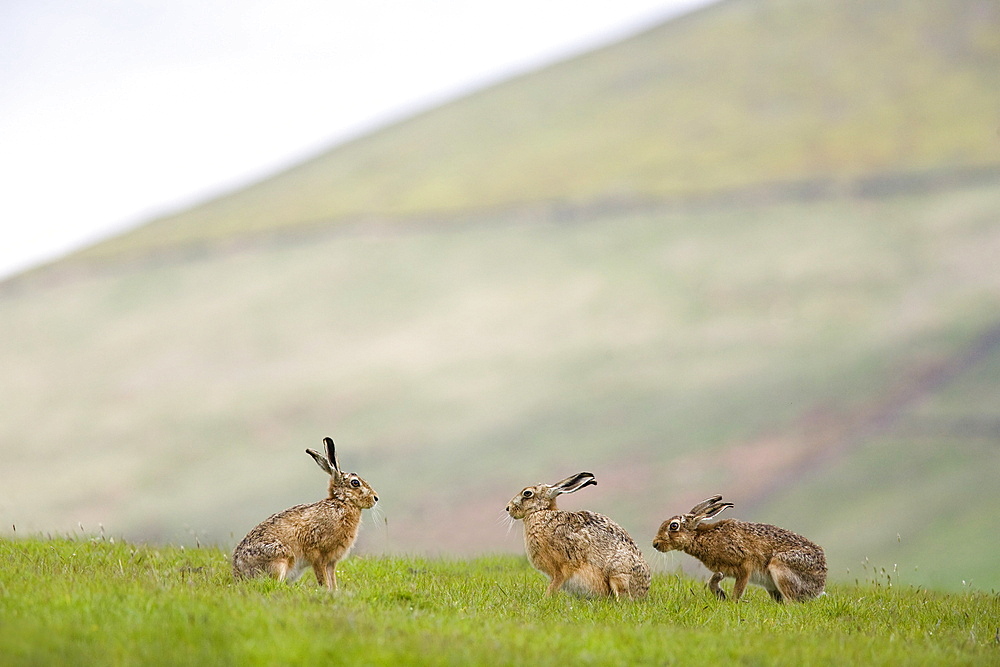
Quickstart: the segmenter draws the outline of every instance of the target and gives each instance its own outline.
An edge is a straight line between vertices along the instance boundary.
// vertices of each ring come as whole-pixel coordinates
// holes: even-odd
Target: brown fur
[[[327,457],[312,450],[306,450],[330,476],[327,499],[310,504],[298,505],[273,515],[251,530],[234,550],[232,559],[234,576],[243,579],[265,573],[278,579],[294,581],[310,564],[319,583],[331,590],[337,589],[336,564],[347,555],[356,540],[361,520],[361,511],[374,506],[378,499],[373,489],[355,473],[344,473],[339,470],[333,448],[333,441],[326,438]]]
[[[653,547],[662,552],[680,550],[696,558],[714,572],[708,587],[721,599],[727,599],[719,584],[726,576],[736,578],[731,596],[738,601],[749,583],[764,587],[776,602],[809,600],[823,593],[827,571],[825,556],[822,548],[798,534],[769,524],[751,523],[730,519],[707,524],[701,521],[716,515],[733,504],[721,502],[721,495],[702,502],[687,514],[674,516],[663,522],[653,542]]]
[[[524,489],[510,501],[506,509],[512,518],[523,520],[526,552],[532,565],[551,579],[546,594],[550,595],[564,587],[586,595],[640,598],[647,594],[650,583],[650,571],[636,544],[623,528],[605,516],[587,511],[568,512],[557,510],[556,501],[558,494],[572,492],[596,482],[589,473],[581,473],[554,485],[539,484]]]

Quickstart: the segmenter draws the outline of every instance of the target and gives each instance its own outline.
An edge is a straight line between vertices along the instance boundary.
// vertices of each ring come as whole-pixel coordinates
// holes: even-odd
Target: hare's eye
[[[350,483],[351,483],[351,486],[356,488],[361,486],[360,481],[357,479],[352,479]]]
[[[669,524],[668,529],[670,531],[678,531],[680,527],[680,523],[677,521],[673,521]]]
[[[524,490],[521,495],[525,498],[530,498],[534,495],[532,491],[530,490]]]

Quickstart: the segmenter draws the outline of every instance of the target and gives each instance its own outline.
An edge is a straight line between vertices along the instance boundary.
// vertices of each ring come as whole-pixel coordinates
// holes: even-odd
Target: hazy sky
[[[508,0],[490,3],[472,0],[224,0],[0,0],[0,278],[159,215],[181,208],[274,171],[341,141],[459,94],[616,39],[709,0]]]

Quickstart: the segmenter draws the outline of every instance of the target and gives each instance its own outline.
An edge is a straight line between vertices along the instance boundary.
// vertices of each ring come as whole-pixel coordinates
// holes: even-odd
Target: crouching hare
[[[732,597],[738,601],[749,582],[764,587],[775,601],[805,601],[823,594],[827,570],[824,552],[818,545],[795,533],[769,524],[751,523],[731,519],[710,523],[703,523],[734,504],[721,502],[723,496],[717,495],[698,504],[686,514],[674,516],[662,524],[653,542],[653,547],[662,552],[680,550],[696,558],[713,572],[709,587],[718,598],[726,600],[726,594],[718,585],[726,577],[735,577]]]
[[[326,456],[311,449],[305,450],[330,477],[327,498],[314,503],[298,505],[273,515],[251,530],[234,550],[232,561],[235,578],[248,578],[264,573],[281,580],[295,581],[307,566],[312,566],[318,582],[331,591],[337,588],[335,565],[349,552],[355,541],[360,525],[362,509],[372,508],[378,502],[378,497],[370,485],[355,473],[342,473],[338,464],[333,440],[325,437]]]
[[[626,597],[636,599],[646,595],[650,585],[650,571],[637,545],[623,528],[607,517],[588,511],[571,512],[557,510],[556,499],[560,494],[573,492],[597,483],[591,473],[581,472],[553,485],[539,484],[527,487],[511,499],[506,509],[511,518],[523,520],[526,552],[532,565],[550,578],[546,594],[551,595],[564,586],[570,591],[584,595]]]

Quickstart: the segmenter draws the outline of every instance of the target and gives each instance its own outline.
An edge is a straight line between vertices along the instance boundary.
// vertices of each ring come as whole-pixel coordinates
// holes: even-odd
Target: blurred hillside
[[[993,2],[808,2],[728,0],[607,48],[493,87],[342,146],[259,184],[151,224],[0,285],[2,389],[0,527],[25,532],[98,527],[136,539],[232,543],[270,512],[321,497],[325,480],[302,450],[330,434],[339,442],[343,465],[364,475],[380,493],[385,517],[363,529],[361,550],[436,553],[521,550],[520,539],[500,522],[503,505],[521,486],[591,469],[600,484],[561,503],[610,513],[645,547],[662,519],[716,492],[736,502],[735,517],[785,524],[827,546],[833,578],[857,577],[864,560],[899,571],[899,581],[942,587],[1000,587],[995,551],[1000,389],[1000,85],[1000,6]],[[689,559],[674,556],[653,561],[669,569]]]
[[[632,39],[480,92],[334,149],[262,183],[151,224],[89,250],[93,258],[131,251],[161,252],[164,245],[222,239],[303,224],[520,209],[624,203],[664,198],[685,200],[743,189],[759,194],[814,194],[841,189],[888,189],[907,186],[906,174],[927,181],[959,175],[997,175],[1000,35],[997,3],[986,0],[931,1],[899,0],[824,2],[729,0],[667,23]]]

